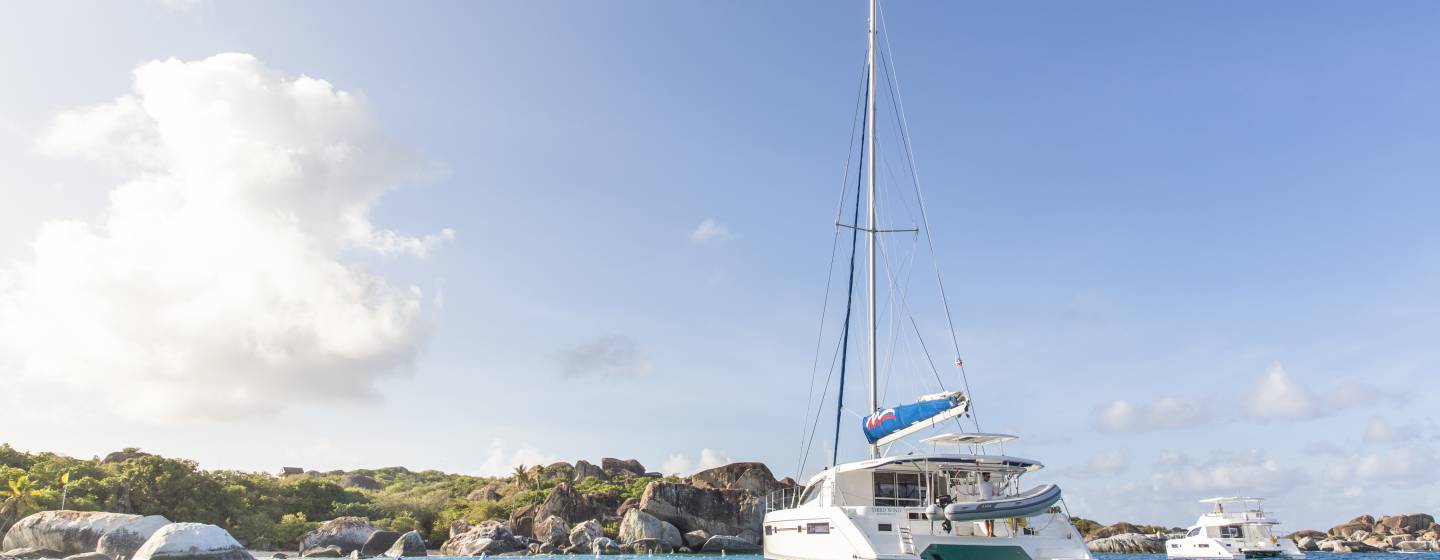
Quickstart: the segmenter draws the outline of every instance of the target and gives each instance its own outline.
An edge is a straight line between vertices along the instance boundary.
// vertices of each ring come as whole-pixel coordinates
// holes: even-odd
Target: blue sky
[[[37,231],[53,220],[101,221],[114,213],[112,190],[137,174],[54,155],[44,140],[60,115],[132,94],[133,70],[155,60],[201,61],[222,52],[247,53],[285,80],[307,75],[363,97],[363,113],[414,173],[367,207],[369,224],[418,238],[451,229],[454,237],[409,255],[348,249],[324,255],[422,295],[422,308],[375,370],[274,370],[278,397],[240,401],[240,412],[159,419],[89,402],[64,371],[27,370],[28,348],[12,348],[0,374],[57,391],[9,397],[13,445],[86,455],[134,445],[224,468],[346,468],[395,464],[469,472],[497,471],[517,461],[633,456],[652,467],[694,468],[723,458],[762,460],[792,476],[864,36],[864,3],[538,2],[470,3],[202,3],[58,3],[9,6],[0,24],[0,190],[0,262],[0,278],[36,260]],[[1023,436],[1006,451],[1046,461],[1077,516],[1188,524],[1202,496],[1251,492],[1270,495],[1292,528],[1329,526],[1357,514],[1440,510],[1440,493],[1427,473],[1440,442],[1424,396],[1437,363],[1436,159],[1439,39],[1427,31],[1437,9],[1429,3],[1041,3],[893,2],[885,10],[962,351],[984,428]],[[186,371],[223,366],[197,358],[148,390],[158,399],[184,399],[227,376],[188,380]],[[943,319],[923,289],[912,304],[931,344],[943,347]],[[699,240],[694,231],[708,219],[724,231]],[[858,433],[849,433],[844,455],[860,456]],[[156,254],[129,257],[142,270]]]

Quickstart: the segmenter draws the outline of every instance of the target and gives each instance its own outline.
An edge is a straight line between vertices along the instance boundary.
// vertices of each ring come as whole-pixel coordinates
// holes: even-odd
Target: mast
[[[875,135],[877,14],[877,0],[869,0],[868,43],[868,80],[866,128],[869,150],[867,154],[868,184],[867,240],[868,264],[868,325],[869,347],[869,413],[874,414],[878,409],[877,389],[878,381],[877,322],[876,249],[876,237],[878,228],[876,210],[876,148]],[[871,459],[879,456],[878,445],[871,444],[870,449]]]

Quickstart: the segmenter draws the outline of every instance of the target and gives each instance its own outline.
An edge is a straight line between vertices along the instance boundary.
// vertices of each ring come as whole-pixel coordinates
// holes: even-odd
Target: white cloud
[[[143,419],[226,417],[268,412],[295,402],[349,401],[376,397],[376,380],[407,370],[428,336],[418,287],[396,286],[343,256],[352,253],[424,255],[454,234],[448,229],[418,238],[375,227],[369,217],[383,194],[427,171],[422,164],[382,138],[363,99],[316,78],[286,78],[247,54],[225,54],[190,63],[172,59],[144,64],[134,71],[133,92],[109,102],[62,113],[38,145],[43,154],[94,161],[122,178],[109,192],[107,209],[97,221],[56,220],[46,223],[35,236],[32,258],[0,269],[0,373],[103,396],[115,412]]]
[[[672,474],[676,475],[687,476],[699,471],[726,465],[732,462],[727,456],[720,452],[709,448],[702,448],[699,453],[697,459],[693,460],[683,453],[678,453],[668,456],[662,467],[662,472],[668,475]]]
[[[1268,457],[1260,450],[1250,449],[1237,452],[1217,452],[1207,461],[1200,463],[1183,454],[1167,453],[1156,462],[1152,476],[1152,490],[1159,495],[1183,494],[1191,496],[1235,492],[1255,492],[1261,495],[1278,495],[1307,481],[1308,477],[1302,469],[1295,467],[1287,467]]]
[[[1382,402],[1403,400],[1403,395],[1388,393],[1367,385],[1351,381],[1342,382],[1323,392],[1295,380],[1280,363],[1276,362],[1264,372],[1247,394],[1244,411],[1248,417],[1260,420],[1295,420],[1326,416],[1345,409]]]
[[[696,243],[718,242],[727,240],[731,237],[731,233],[728,227],[712,218],[706,218],[693,230],[690,236],[691,240]]]
[[[1276,362],[1264,372],[1253,389],[1246,394],[1245,411],[1248,416],[1261,419],[1296,418],[1306,418],[1321,415],[1321,410],[1318,400],[1310,389],[1293,381],[1280,363]]]
[[[505,476],[511,474],[516,466],[521,465],[531,466],[538,465],[547,465],[560,460],[555,456],[541,451],[532,446],[524,445],[514,449],[510,449],[503,440],[496,439],[491,442],[489,452],[484,461],[476,471],[480,476]]]
[[[1365,443],[1386,443],[1398,441],[1403,439],[1403,435],[1395,430],[1393,426],[1386,420],[1378,416],[1374,416],[1367,423],[1362,439]]]
[[[628,378],[641,377],[649,374],[652,367],[633,338],[622,335],[606,335],[576,346],[562,353],[560,358],[562,374],[566,377],[577,377],[591,375],[612,378]]]
[[[1329,460],[1325,471],[1327,480],[1335,483],[1372,482],[1384,482],[1409,487],[1434,484],[1433,467],[1438,457],[1436,450],[1428,445],[1413,444],[1401,446],[1385,450],[1353,455],[1342,459]]]
[[[1138,432],[1175,429],[1191,427],[1208,420],[1205,403],[1199,401],[1167,397],[1148,404],[1118,400],[1096,408],[1093,413],[1095,427],[1102,432]]]
[[[1089,473],[1097,475],[1107,475],[1116,474],[1125,470],[1128,466],[1128,459],[1124,451],[1119,449],[1111,449],[1098,452],[1092,456],[1087,465],[1085,470]]]
[[[677,475],[684,476],[692,473],[693,464],[688,457],[681,453],[677,453],[668,456],[662,465],[662,473],[668,475]]]

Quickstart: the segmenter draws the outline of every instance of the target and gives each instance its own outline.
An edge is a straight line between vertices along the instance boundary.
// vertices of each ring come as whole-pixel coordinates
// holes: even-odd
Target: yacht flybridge
[[[1273,533],[1273,528],[1280,523],[1262,508],[1263,499],[1248,497],[1217,497],[1200,501],[1211,505],[1212,510],[1200,516],[1195,525],[1189,528],[1185,536],[1166,541],[1167,557],[1187,559],[1241,560],[1249,558],[1305,558],[1303,554],[1289,538],[1277,538]]]
[[[1004,445],[1016,436],[981,432],[968,391],[947,390],[914,317],[898,318],[909,313],[908,291],[901,278],[909,271],[888,261],[898,252],[878,240],[881,233],[923,232],[935,257],[896,84],[893,80],[893,62],[877,50],[878,0],[870,0],[863,121],[859,144],[862,162],[854,174],[853,206],[846,203],[852,190],[842,190],[836,237],[837,249],[846,231],[850,259],[843,329],[837,341],[832,374],[838,366],[839,379],[835,409],[835,437],[829,466],[809,478],[804,487],[783,490],[767,497],[763,528],[764,557],[777,560],[1092,560],[1084,541],[1065,513],[1060,489],[1056,485],[1022,486],[1022,477],[1043,467],[1038,461],[1005,454]],[[893,181],[895,159],[907,163],[919,212],[925,229],[895,229],[881,223],[877,209],[877,66],[889,74],[885,89],[897,121],[894,136],[904,140],[889,160],[878,160]],[[933,375],[939,391],[919,397],[913,402],[886,408],[880,404],[893,376],[881,385],[877,296],[877,248],[885,261],[885,279],[897,294],[887,299],[890,349],[883,364],[893,373],[902,335],[912,329],[925,358],[918,369]],[[862,236],[866,279],[868,403],[863,411],[846,410],[844,377],[850,357],[851,317]],[[844,412],[858,416],[870,457],[862,461],[838,463]],[[803,473],[822,408],[806,414],[808,442],[803,448],[800,469]],[[933,435],[912,443],[903,440],[924,431],[953,425],[958,431]],[[953,324],[949,325],[962,387],[967,387]],[[951,320],[937,266],[936,279],[947,323]],[[965,431],[964,418],[974,421],[974,431]]]

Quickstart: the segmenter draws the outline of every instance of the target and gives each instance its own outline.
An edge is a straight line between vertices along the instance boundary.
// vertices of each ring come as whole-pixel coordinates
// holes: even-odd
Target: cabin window
[[[1242,528],[1238,525],[1229,525],[1220,527],[1220,538],[1242,538]]]
[[[806,527],[806,532],[809,534],[828,534],[830,531],[830,527],[828,523],[809,523]]]
[[[799,499],[799,503],[803,504],[807,504],[817,499],[819,495],[818,489],[823,485],[823,482],[817,482],[806,488]]]
[[[1194,537],[1199,535],[1201,528],[1199,527],[1192,528],[1187,534],[1187,537]]]
[[[925,491],[920,473],[875,472],[874,477],[874,488],[875,506],[919,507],[925,503]]]
[[[878,525],[878,530],[882,532],[891,532],[893,529],[893,525],[888,523],[883,523]]]

